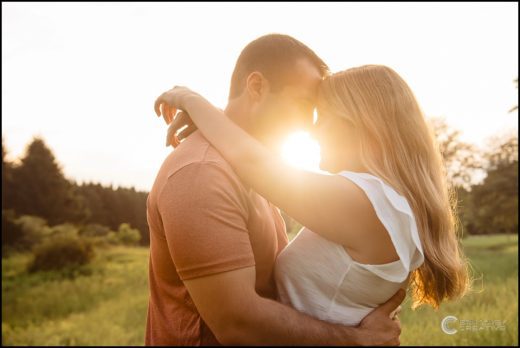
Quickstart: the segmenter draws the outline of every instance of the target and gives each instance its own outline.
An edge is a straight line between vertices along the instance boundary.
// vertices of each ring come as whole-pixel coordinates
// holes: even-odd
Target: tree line
[[[53,226],[67,223],[79,226],[92,225],[105,227],[116,232],[124,222],[140,232],[140,245],[149,245],[149,232],[146,217],[146,206],[147,192],[137,191],[132,187],[128,188],[108,186],[104,186],[98,183],[87,183],[79,184],[66,178],[61,167],[55,157],[42,138],[35,137],[27,147],[25,154],[17,164],[6,160],[6,150],[2,140],[2,244],[13,244],[17,237],[14,230],[3,227],[10,226],[8,222],[3,220],[28,215],[43,218],[49,226]]]

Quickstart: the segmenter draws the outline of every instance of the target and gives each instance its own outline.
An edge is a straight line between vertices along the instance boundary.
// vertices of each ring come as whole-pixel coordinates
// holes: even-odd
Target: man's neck
[[[225,115],[241,128],[250,134],[251,134],[250,128],[252,127],[249,121],[248,113],[241,104],[234,100],[230,100],[224,110]]]
[[[224,110],[225,115],[229,118],[236,124],[250,135],[268,147],[275,151],[277,151],[276,141],[268,137],[268,134],[264,134],[258,131],[255,127],[254,123],[251,118],[250,112],[244,106],[244,105],[237,100],[230,100]]]

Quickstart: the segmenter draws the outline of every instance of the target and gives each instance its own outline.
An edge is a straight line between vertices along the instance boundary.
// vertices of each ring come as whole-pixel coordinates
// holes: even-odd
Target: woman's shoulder
[[[379,177],[371,173],[363,172],[342,171],[338,175],[348,178],[365,191],[369,198],[384,198],[388,200],[392,203],[392,207],[408,214],[413,214],[411,207],[405,197],[399,193],[389,184]]]
[[[423,252],[413,211],[407,199],[381,178],[372,174],[347,171],[344,171],[338,174],[353,182],[364,191],[374,210],[376,217],[384,227],[396,252],[404,267],[407,271],[421,263],[423,259]]]

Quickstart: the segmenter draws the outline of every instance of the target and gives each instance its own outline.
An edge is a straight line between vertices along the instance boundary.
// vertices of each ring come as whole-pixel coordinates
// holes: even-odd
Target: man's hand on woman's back
[[[400,345],[400,341],[399,337],[401,332],[401,325],[397,313],[401,304],[405,298],[406,293],[402,288],[395,294],[389,300],[374,310],[364,318],[358,326],[360,330],[360,344],[372,346],[375,345],[385,345],[396,346]]]

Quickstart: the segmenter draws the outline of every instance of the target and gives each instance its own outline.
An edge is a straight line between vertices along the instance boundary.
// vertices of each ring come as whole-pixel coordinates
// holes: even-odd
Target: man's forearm
[[[251,306],[251,311],[247,313],[234,325],[228,337],[228,344],[249,345],[267,344],[274,345],[359,345],[359,329],[321,321],[270,299],[259,298],[254,306]]]

